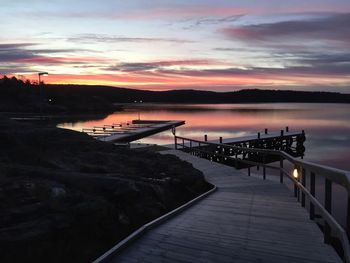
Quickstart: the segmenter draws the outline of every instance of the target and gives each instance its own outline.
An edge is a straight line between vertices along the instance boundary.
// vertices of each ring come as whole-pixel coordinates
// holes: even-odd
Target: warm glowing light
[[[296,180],[298,178],[299,174],[298,173],[298,169],[296,168],[294,168],[293,172],[293,176]]]

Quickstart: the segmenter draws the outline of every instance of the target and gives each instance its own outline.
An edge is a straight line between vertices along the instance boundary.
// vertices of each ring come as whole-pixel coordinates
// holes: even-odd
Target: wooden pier
[[[299,154],[303,154],[305,150],[303,144],[306,138],[304,131],[298,132],[291,132],[287,126],[285,130],[281,130],[278,132],[274,132],[270,133],[267,128],[263,132],[259,132],[255,135],[245,136],[243,137],[225,138],[220,137],[218,140],[207,140],[207,135],[204,135],[204,141],[208,141],[210,143],[221,143],[234,146],[241,147],[251,148],[270,149],[288,151],[292,149],[299,153],[298,156],[302,156]]]
[[[305,139],[305,133],[291,133],[287,130],[277,134],[266,133],[244,138],[208,141],[206,135],[203,141],[180,137],[174,133],[175,150],[166,150],[161,153],[175,155],[182,159],[191,163],[196,168],[202,171],[207,180],[215,186],[216,192],[211,191],[202,196],[204,199],[195,204],[191,202],[181,207],[181,214],[173,217],[177,210],[145,225],[100,257],[93,263],[116,262],[270,262],[343,262],[350,263],[350,246],[346,230],[350,231],[350,172],[312,163],[297,158],[292,149],[300,149]],[[347,217],[346,227],[342,226],[332,215],[332,185],[344,188],[348,194],[345,201]],[[254,166],[261,167],[263,171],[263,179],[251,176],[250,168]],[[278,171],[279,180],[269,180],[268,175],[271,170]],[[284,183],[285,178],[291,180],[294,191],[290,191]],[[324,183],[323,198],[316,194],[316,180],[318,192],[322,186],[320,182]],[[247,168],[247,175],[236,169]],[[269,160],[275,160],[271,165]]]
[[[254,151],[252,149],[262,149],[282,151],[285,152],[294,157],[303,157],[305,150],[305,148],[303,144],[305,140],[305,132],[289,132],[288,127],[285,132],[282,130],[278,133],[268,133],[266,128],[264,134],[260,134],[242,137],[222,139],[221,137],[217,140],[212,140],[208,141],[207,135],[204,135],[204,140],[197,140],[178,136],[174,136],[174,141],[175,149],[179,149],[183,151],[202,158],[232,166],[238,169],[248,168],[255,166],[259,166],[256,162],[260,162],[267,164],[275,162],[280,160],[280,156]]]
[[[82,131],[97,139],[103,141],[117,143],[129,143],[136,140],[159,133],[160,132],[171,129],[175,130],[176,127],[180,126],[185,124],[185,121],[177,121],[171,120],[167,121],[159,120],[133,120],[132,122],[107,125],[100,127],[96,127],[85,129]]]
[[[178,150],[163,151],[162,154],[173,154],[186,161],[192,163],[194,167],[202,171],[208,181],[217,186],[218,190],[176,216],[146,232],[137,240],[111,250],[95,261],[95,263],[110,262],[114,263],[121,262],[216,262],[220,263],[229,262],[264,262],[268,263],[281,262],[343,262],[332,247],[324,243],[324,236],[319,227],[310,219],[306,210],[296,202],[295,198],[285,185],[278,182],[250,177],[231,167],[200,158]],[[332,225],[333,233],[340,233],[336,228]],[[348,256],[348,248],[344,247],[345,255]]]

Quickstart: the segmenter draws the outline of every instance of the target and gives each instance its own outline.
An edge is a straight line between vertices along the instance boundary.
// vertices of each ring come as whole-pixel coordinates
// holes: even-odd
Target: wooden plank
[[[177,216],[151,230],[130,246],[113,257],[111,262],[234,262],[342,262],[332,247],[323,243],[322,233],[314,222],[308,219],[308,215],[305,209],[298,205],[290,192],[284,185],[268,180],[264,181],[256,178],[243,175],[233,168],[210,162],[179,151],[162,152],[178,155],[181,159],[191,162],[193,166],[203,172],[208,181],[218,186],[218,191]]]

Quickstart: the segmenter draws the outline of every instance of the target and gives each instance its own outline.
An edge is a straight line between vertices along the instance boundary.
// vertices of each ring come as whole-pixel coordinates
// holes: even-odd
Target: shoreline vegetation
[[[41,112],[58,115],[63,114],[87,114],[91,113],[108,114],[122,109],[121,103],[147,102],[148,103],[190,103],[194,104],[209,103],[272,103],[276,102],[315,103],[350,103],[350,94],[346,94],[331,92],[312,92],[285,90],[270,90],[250,89],[231,92],[219,92],[191,90],[149,91],[105,86],[73,85],[34,84],[27,81],[18,80],[14,77],[8,79],[5,75],[0,81],[0,112],[41,113]]]

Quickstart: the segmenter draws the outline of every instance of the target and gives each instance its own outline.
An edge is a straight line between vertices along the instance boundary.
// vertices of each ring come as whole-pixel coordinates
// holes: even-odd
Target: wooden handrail
[[[308,170],[311,170],[317,174],[321,174],[332,181],[336,183],[341,185],[347,189],[348,193],[350,193],[350,172],[343,170],[338,169],[331,167],[325,166],[310,162],[298,159],[294,157],[283,151],[266,149],[241,147],[224,144],[196,140],[178,136],[175,136],[176,138],[187,141],[197,142],[203,144],[223,147],[255,153],[262,153],[272,155],[276,155],[280,156],[294,164],[303,167]]]
[[[345,188],[350,196],[350,172],[298,159],[283,151],[266,149],[241,147],[226,144],[203,141],[177,136],[175,136],[175,148],[177,149],[178,145],[182,147],[183,149],[188,148],[207,154],[214,154],[216,156],[237,162],[241,162],[255,166],[262,166],[264,170],[264,180],[266,168],[270,168],[280,170],[281,176],[280,182],[283,183],[283,174],[293,181],[295,188],[295,195],[298,190],[301,191],[304,196],[302,203],[305,207],[305,196],[307,197],[310,203],[310,218],[313,218],[314,208],[316,207],[326,223],[324,233],[325,237],[325,241],[331,233],[327,233],[326,227],[330,227],[332,229],[332,233],[339,239],[342,245],[344,253],[344,258],[345,262],[350,263],[350,251],[349,240],[345,230],[342,227],[331,214],[331,199],[331,183],[325,191],[330,191],[325,197],[326,201],[326,208],[315,197],[314,189],[310,191],[301,183],[296,179],[289,174],[291,173],[283,169],[283,159],[287,160],[297,167],[300,174],[302,170],[302,176],[305,183],[306,170],[310,172],[311,176],[320,175],[331,182],[337,183]],[[280,167],[271,166],[267,165],[263,162],[250,161],[237,158],[237,151],[242,151],[238,154],[247,153],[260,153],[264,155],[272,155],[281,156]],[[228,148],[231,155],[226,154],[218,151],[214,153],[203,149],[199,149],[200,146],[215,146],[217,149]],[[190,147],[185,144],[185,141],[190,142]],[[198,143],[198,147],[193,146],[193,142]],[[181,144],[176,143],[178,139],[182,141]],[[248,175],[250,175],[250,168],[248,168]],[[327,210],[327,201],[329,207]],[[236,158],[232,157],[236,154]],[[311,210],[311,205],[313,206],[312,211]],[[235,149],[236,153],[233,152]]]

